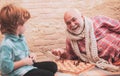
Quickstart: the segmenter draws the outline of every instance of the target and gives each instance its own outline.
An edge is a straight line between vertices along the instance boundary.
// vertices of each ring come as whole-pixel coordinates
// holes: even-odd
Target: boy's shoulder
[[[4,38],[1,43],[0,46],[0,48],[6,46],[4,47],[9,47],[13,46],[13,41],[12,43],[11,39],[8,39]]]

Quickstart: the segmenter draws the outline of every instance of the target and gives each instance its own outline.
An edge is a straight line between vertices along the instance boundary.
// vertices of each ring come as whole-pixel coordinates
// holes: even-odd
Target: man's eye
[[[67,25],[70,25],[72,23],[70,22],[66,22]]]
[[[76,18],[73,18],[72,20],[73,22],[76,21]]]

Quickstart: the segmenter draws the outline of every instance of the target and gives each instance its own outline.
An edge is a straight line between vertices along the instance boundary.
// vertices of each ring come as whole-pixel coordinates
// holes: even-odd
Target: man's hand
[[[59,56],[60,57],[64,52],[65,54],[65,50],[60,48],[56,49],[54,49],[52,50],[52,54],[56,55],[54,56]]]

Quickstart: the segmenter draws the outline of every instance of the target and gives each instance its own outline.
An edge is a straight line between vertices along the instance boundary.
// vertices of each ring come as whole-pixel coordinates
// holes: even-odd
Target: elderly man
[[[64,20],[67,26],[66,32],[67,31],[66,47],[65,51],[64,49],[53,49],[52,52],[55,55],[61,57],[59,58],[68,59],[79,59],[85,62],[89,62],[95,64],[97,67],[111,71],[120,71],[120,22],[117,20],[112,19],[107,17],[101,16],[97,16],[92,18],[88,18],[82,15],[78,10],[74,9],[75,10],[70,10],[65,12],[64,16]]]

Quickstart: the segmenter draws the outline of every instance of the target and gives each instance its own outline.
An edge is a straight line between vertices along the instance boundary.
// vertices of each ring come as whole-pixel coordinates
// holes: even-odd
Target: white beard
[[[85,25],[82,25],[82,27],[78,27],[77,29],[73,30],[67,29],[69,32],[75,35],[78,35],[82,33],[85,27]]]

